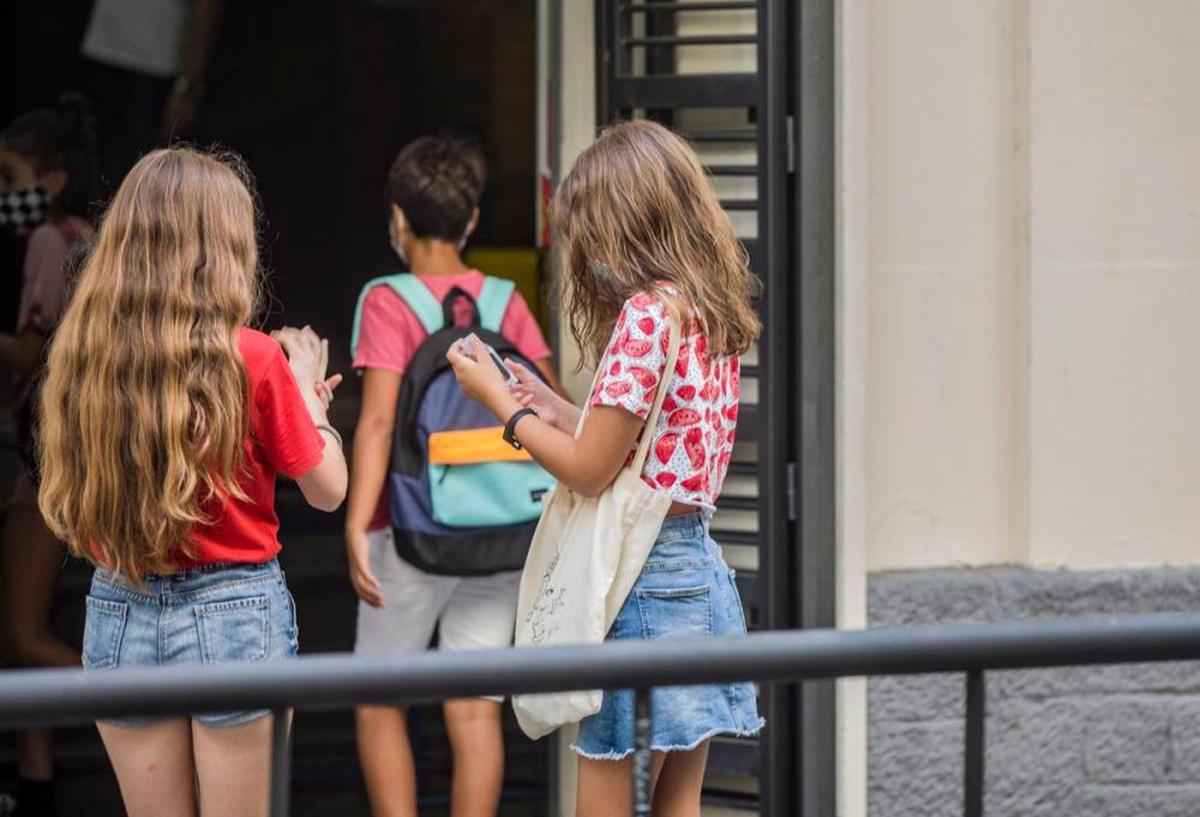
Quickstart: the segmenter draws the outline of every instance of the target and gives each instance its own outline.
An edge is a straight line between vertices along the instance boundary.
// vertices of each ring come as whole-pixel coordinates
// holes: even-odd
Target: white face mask
[[[407,267],[408,261],[403,249],[402,243],[396,229],[396,220],[393,218],[389,220],[388,229],[390,245],[403,264]]]

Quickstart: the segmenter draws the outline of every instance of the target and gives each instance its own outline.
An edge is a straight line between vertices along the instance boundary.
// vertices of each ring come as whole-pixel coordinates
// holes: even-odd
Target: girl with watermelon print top
[[[598,377],[587,402],[591,409],[577,437],[581,409],[556,396],[535,375],[510,361],[521,384],[509,390],[481,347],[470,357],[453,348],[448,355],[464,391],[512,426],[518,443],[562,483],[585,497],[602,494],[628,463],[643,434],[651,434],[651,454],[640,477],[673,500],[670,512],[641,573],[608,634],[609,639],[743,635],[746,628],[734,579],[709,531],[709,521],[731,459],[740,396],[739,359],[761,330],[752,302],[758,282],[695,154],[679,136],[650,121],[611,125],[578,159],[557,193],[551,210],[555,241],[566,285],[564,313],[587,364],[597,364]],[[762,727],[752,683],[658,689],[653,692],[654,815],[698,817],[708,742],[716,735],[752,735]],[[626,814],[632,794],[630,768],[633,745],[633,694],[606,691],[600,711],[584,720],[574,749],[579,756],[578,817]],[[666,371],[672,322],[682,330],[677,365]],[[657,394],[668,389],[656,426],[645,427]]]

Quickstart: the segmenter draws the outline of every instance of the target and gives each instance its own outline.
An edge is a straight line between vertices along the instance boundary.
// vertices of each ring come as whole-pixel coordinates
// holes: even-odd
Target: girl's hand
[[[328,358],[328,343],[320,338],[308,325],[301,329],[286,327],[272,332],[271,336],[280,343],[287,355],[289,363],[298,383],[316,383],[325,381]]]
[[[493,365],[484,344],[477,337],[473,342],[474,359],[464,354],[457,343],[452,345],[447,353],[447,359],[450,363],[460,386],[470,398],[494,411],[499,403],[509,395],[509,391],[497,367]]]
[[[288,327],[272,332],[271,336],[277,340],[287,353],[289,363],[298,384],[313,383],[313,394],[323,410],[327,410],[332,401],[334,391],[342,381],[340,373],[326,378],[328,363],[328,341],[320,338],[308,325],[301,329]]]
[[[543,421],[568,433],[574,433],[579,417],[579,410],[559,395],[541,378],[518,362],[507,358],[505,363],[519,382],[511,391],[513,395],[523,407],[532,408]]]
[[[346,545],[350,578],[352,586],[358,598],[373,608],[384,608],[385,604],[381,586],[374,574],[370,564],[370,544],[366,531],[346,531]]]
[[[334,392],[343,380],[342,374],[335,374],[322,381],[317,381],[314,386],[315,392],[325,408],[327,412],[334,398]]]

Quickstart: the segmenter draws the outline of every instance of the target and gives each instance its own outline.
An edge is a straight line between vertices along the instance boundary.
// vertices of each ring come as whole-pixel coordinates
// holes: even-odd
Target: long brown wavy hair
[[[123,180],[103,218],[93,250],[84,265],[49,352],[47,377],[42,395],[40,508],[49,526],[76,554],[138,582],[141,573],[170,573],[178,557],[190,555],[189,531],[207,521],[203,505],[217,496],[245,497],[238,485],[248,427],[248,383],[236,338],[255,310],[259,288],[255,199],[247,172],[238,158],[185,148],[155,150],[141,159]]]
[[[678,320],[687,314],[699,322],[713,354],[734,355],[745,353],[762,329],[753,304],[761,283],[749,269],[747,256],[696,154],[682,138],[655,122],[640,120],[610,125],[579,157],[557,191],[551,208],[551,224],[563,274],[563,298],[570,329],[583,354],[581,365],[596,364],[626,300],[640,291],[659,296]]]

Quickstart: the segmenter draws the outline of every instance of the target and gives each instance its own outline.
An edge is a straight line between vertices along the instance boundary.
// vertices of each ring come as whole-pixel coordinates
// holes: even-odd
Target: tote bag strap
[[[585,401],[574,435],[577,440],[583,429],[586,420],[590,412],[590,406],[591,400],[601,379],[604,369],[599,364],[587,393]],[[599,363],[603,364],[603,359]]]

